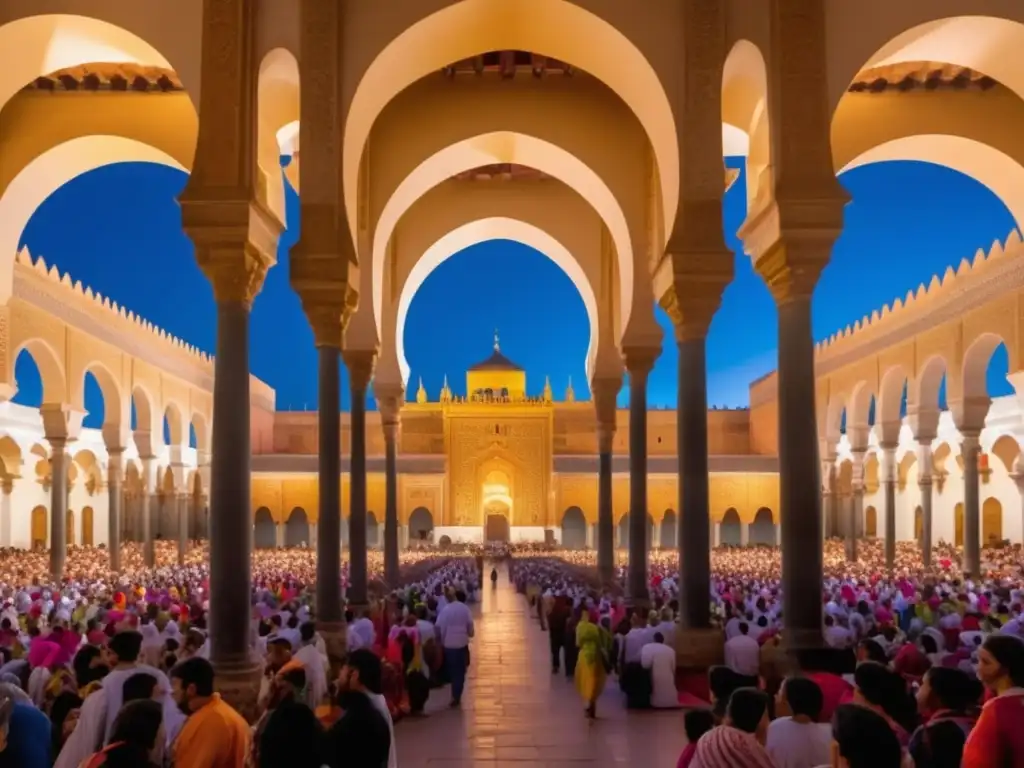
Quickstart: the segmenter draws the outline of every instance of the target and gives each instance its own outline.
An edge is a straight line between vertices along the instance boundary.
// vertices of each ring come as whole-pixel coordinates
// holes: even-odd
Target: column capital
[[[368,386],[373,374],[377,356],[377,350],[371,349],[343,349],[342,356],[349,373],[350,385],[355,389],[365,390]]]
[[[51,445],[59,442],[62,445],[75,441],[81,432],[86,411],[75,409],[64,403],[44,403],[38,408],[43,422],[44,435]]]
[[[342,285],[341,291],[328,297],[321,291],[307,291],[299,294],[303,308],[314,335],[314,343],[316,347],[332,347],[341,349],[345,330],[357,306],[357,294],[351,285]]]
[[[821,272],[829,261],[832,248],[843,228],[843,209],[848,199],[844,194],[816,199],[792,199],[781,203],[773,198],[748,216],[738,233],[744,244],[744,250],[752,259],[755,269],[763,278],[778,303],[810,298]]]
[[[684,273],[675,273],[672,285],[662,294],[659,303],[673,321],[677,342],[706,338],[709,327],[721,303],[721,297],[733,276],[730,262],[728,271],[724,270],[701,272],[695,270]]]
[[[661,352],[661,348],[642,346],[624,347],[622,351],[625,365],[631,379],[635,376],[647,376],[653,368],[655,363]]]
[[[374,393],[386,435],[388,427],[393,427],[397,430],[400,420],[400,411],[405,398],[405,391],[402,385],[397,385],[374,382]]]

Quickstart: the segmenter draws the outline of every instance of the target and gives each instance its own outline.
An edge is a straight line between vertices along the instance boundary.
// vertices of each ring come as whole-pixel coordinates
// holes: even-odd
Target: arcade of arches
[[[897,538],[920,537],[927,558],[933,541],[962,538],[967,570],[977,570],[983,538],[1022,538],[1022,410],[1017,396],[990,400],[985,385],[988,360],[1004,343],[1015,392],[1024,393],[1024,262],[1017,234],[815,347],[811,337],[811,295],[841,230],[846,196],[835,173],[870,162],[908,158],[947,165],[982,181],[1022,220],[1024,164],[1024,7],[979,0],[968,17],[944,18],[939,3],[834,3],[818,0],[635,3],[547,0],[368,3],[150,2],[142,15],[117,2],[61,2],[81,15],[40,14],[37,3],[15,0],[0,12],[0,400],[14,396],[17,354],[32,355],[44,384],[39,410],[5,404],[0,539],[25,547],[50,539],[53,574],[61,574],[65,541],[108,543],[116,566],[119,539],[139,520],[149,542],[161,507],[184,548],[209,505],[211,600],[219,604],[210,657],[224,674],[248,668],[249,546],[315,545],[318,552],[318,619],[332,644],[341,634],[340,539],[350,546],[350,602],[367,599],[366,547],[383,542],[387,579],[397,578],[399,544],[428,538],[551,538],[598,548],[601,575],[610,575],[616,542],[629,548],[630,597],[645,600],[648,545],[677,546],[683,563],[683,627],[696,639],[708,636],[709,543],[777,542],[802,557],[783,557],[785,634],[791,648],[821,644],[820,541],[825,532],[845,534],[854,558],[858,530],[883,536],[890,556]],[[493,359],[467,374],[467,400],[446,389],[433,401],[410,383],[400,343],[408,300],[447,252],[487,237],[543,238],[544,249],[576,282],[592,323],[587,365],[594,401],[525,397],[525,374]],[[218,302],[218,358],[211,359],[17,251],[26,221],[56,187],[94,168],[123,160],[159,163],[190,172],[180,200],[183,225]],[[722,232],[723,156],[745,156],[748,214],[739,238],[777,302],[780,372],[752,384],[750,410],[707,411],[705,340],[734,266]],[[314,332],[321,370],[317,414],[276,413],[270,388],[248,376],[249,312],[276,257],[286,179],[301,193],[302,237],[290,256],[290,277]],[[646,378],[663,345],[654,303],[672,316],[679,350],[678,409],[647,412]],[[89,372],[104,390],[104,426],[83,430],[82,382]],[[341,362],[348,368],[353,410],[342,417],[338,395]],[[38,288],[65,292],[78,312],[41,299]],[[614,405],[625,375],[631,383],[628,409]],[[381,411],[365,412],[370,381]]]

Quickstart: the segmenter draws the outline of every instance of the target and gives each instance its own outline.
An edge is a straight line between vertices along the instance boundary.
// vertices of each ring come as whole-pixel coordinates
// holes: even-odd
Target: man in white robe
[[[641,650],[640,660],[641,666],[651,674],[652,688],[650,703],[652,708],[676,708],[680,706],[675,680],[676,666],[676,654],[674,649],[664,643],[664,636],[657,631],[654,635],[654,641],[645,645]]]
[[[170,684],[165,674],[158,669],[138,663],[137,659],[141,651],[142,637],[138,632],[126,631],[116,634],[110,641],[107,649],[111,671],[103,680],[103,687],[85,699],[76,726],[58,756],[54,768],[77,768],[86,759],[104,746],[110,736],[114,721],[121,708],[124,682],[135,674],[148,673],[157,679],[160,699],[163,705],[164,725],[168,746],[173,742],[186,719],[172,698]]]

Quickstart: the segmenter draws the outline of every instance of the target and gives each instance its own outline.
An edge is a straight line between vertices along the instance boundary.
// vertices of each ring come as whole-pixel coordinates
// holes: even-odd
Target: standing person
[[[258,768],[275,768],[282,765],[291,768],[321,768],[325,763],[325,735],[316,717],[304,703],[287,700],[275,708],[259,737]]]
[[[919,710],[928,720],[914,731],[910,741],[909,751],[916,768],[956,768],[960,766],[965,743],[977,719],[975,711],[982,692],[981,683],[958,668],[932,667],[925,673],[917,697]]]
[[[474,625],[471,612],[465,602],[466,598],[465,592],[458,590],[455,601],[449,603],[441,610],[436,623],[436,629],[442,644],[444,656],[444,664],[452,689],[451,707],[460,707],[464,689],[466,673],[468,665],[469,641],[474,635]]]
[[[776,696],[775,703],[777,719],[769,723],[765,748],[778,768],[814,768],[830,763],[832,735],[830,725],[819,722],[824,697],[819,686],[811,679],[799,677],[789,677],[784,680]]]
[[[674,649],[665,643],[664,637],[660,631],[654,633],[654,640],[643,647],[641,651],[641,666],[650,673],[652,690],[650,703],[653,708],[679,708],[679,695],[675,684],[676,661],[676,654]]]
[[[575,672],[575,684],[578,692],[586,704],[586,716],[591,719],[596,718],[596,702],[604,688],[611,649],[610,639],[605,631],[590,621],[588,612],[582,611],[576,630],[576,644],[579,651]]]
[[[549,642],[552,659],[552,673],[556,674],[560,671],[561,653],[565,640],[567,624],[570,617],[570,607],[566,598],[559,594],[555,599],[548,617],[549,627]]]
[[[55,768],[77,768],[88,757],[109,742],[115,719],[121,708],[125,681],[138,674],[144,673],[155,678],[161,691],[164,710],[163,724],[168,744],[176,736],[183,723],[182,715],[170,695],[170,685],[165,674],[158,669],[138,663],[143,639],[140,633],[130,630],[118,632],[111,638],[104,652],[110,671],[103,679],[103,686],[85,699],[79,714],[78,720],[55,763]]]
[[[0,700],[0,765],[4,768],[49,768],[51,763],[50,746],[50,723],[47,717],[28,700],[18,702],[13,696],[1,695]]]
[[[172,695],[182,712],[188,717],[173,745],[172,757],[174,766],[203,766],[207,768],[243,768],[250,751],[251,730],[245,720],[214,691],[214,670],[209,661],[197,656],[180,663],[171,670]]]
[[[164,750],[166,741],[163,728],[163,711],[160,703],[151,699],[140,699],[128,703],[122,707],[115,721],[109,745],[95,754],[83,764],[83,768],[156,768],[163,765]]]
[[[1008,768],[1024,765],[1024,643],[1011,635],[993,635],[986,640],[979,653],[978,675],[984,685],[996,695],[985,704],[977,722],[967,739],[963,753],[962,768]]]
[[[356,650],[349,655],[339,677],[338,705],[343,711],[341,718],[332,726],[327,735],[328,764],[333,768],[355,765],[371,768],[397,768],[390,722],[376,701],[380,698],[382,671],[381,660],[368,650]]]

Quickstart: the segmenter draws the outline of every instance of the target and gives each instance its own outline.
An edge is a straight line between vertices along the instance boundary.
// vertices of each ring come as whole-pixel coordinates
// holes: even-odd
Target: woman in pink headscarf
[[[63,651],[60,645],[47,639],[38,637],[32,640],[28,655],[28,662],[32,670],[28,682],[28,693],[36,707],[42,707],[45,697],[46,687]]]

